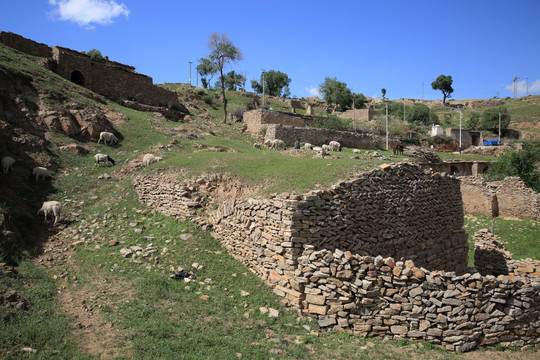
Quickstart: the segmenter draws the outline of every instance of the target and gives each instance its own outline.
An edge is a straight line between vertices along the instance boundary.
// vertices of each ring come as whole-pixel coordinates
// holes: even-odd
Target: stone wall
[[[527,218],[540,219],[540,194],[529,188],[517,177],[508,177],[498,186],[486,183],[482,178],[470,177],[460,177],[462,184],[461,188],[463,200],[464,210],[465,214],[477,215],[481,214],[489,216],[498,216],[508,218]]]
[[[461,190],[463,201],[464,213],[472,215],[486,215],[491,217],[495,217],[499,215],[498,206],[498,201],[497,196],[493,188],[488,185],[483,178],[475,177],[469,177],[465,176],[460,178],[461,182]]]
[[[154,85],[151,77],[136,73],[134,67],[112,61],[98,62],[92,62],[88,55],[69,49],[57,46],[53,47],[38,43],[15,34],[6,32],[0,32],[0,42],[20,51],[35,56],[42,57],[41,64],[65,78],[111,99],[120,99],[135,100],[145,104],[161,107],[169,107],[175,105],[180,105],[176,93]]]
[[[385,138],[379,136],[371,133],[362,133],[324,129],[314,128],[298,128],[286,126],[274,125],[266,125],[265,140],[270,139],[282,139],[288,147],[293,146],[296,139],[300,139],[301,142],[307,142],[317,146],[327,144],[331,141],[338,141],[343,147],[365,149],[382,149],[386,147],[386,142]],[[392,148],[401,141],[397,138],[389,138],[389,148]]]
[[[463,229],[463,214],[458,180],[453,177],[427,171],[413,165],[403,164],[394,166],[385,166],[362,175],[352,181],[336,184],[332,189],[299,195],[284,193],[268,199],[235,200],[221,205],[205,220],[212,224],[214,235],[232,255],[272,286],[276,294],[285,298],[288,304],[316,318],[321,328],[345,328],[363,336],[374,336],[397,339],[404,338],[429,341],[455,351],[467,351],[475,347],[499,343],[525,348],[540,347],[540,283],[538,278],[540,265],[534,262],[510,265],[509,276],[484,276],[471,269],[465,269],[467,262],[467,237]],[[141,200],[167,214],[194,219],[197,212],[189,208],[201,203],[204,196],[195,186],[177,183],[171,175],[160,174],[134,178],[134,184]]]
[[[52,52],[50,47],[44,44],[36,42],[32,40],[23,37],[17,34],[10,32],[0,31],[0,41],[6,45],[17,50],[28,54],[34,56],[46,58],[52,56]]]
[[[304,128],[307,123],[308,127],[312,123],[314,118],[310,116],[295,116],[282,113],[263,110],[252,110],[243,113],[243,120],[247,127],[247,131],[253,134],[257,135],[262,128],[266,128],[268,125],[275,124],[279,124],[287,126],[299,127]]]
[[[531,218],[540,219],[540,195],[533,190],[526,187],[522,180],[516,177],[508,177],[497,187],[496,191],[498,203],[499,216],[511,218]]]
[[[370,108],[360,109],[348,110],[339,114],[339,116],[343,118],[355,120],[361,122],[368,122],[372,120],[378,113],[376,109],[369,107]]]

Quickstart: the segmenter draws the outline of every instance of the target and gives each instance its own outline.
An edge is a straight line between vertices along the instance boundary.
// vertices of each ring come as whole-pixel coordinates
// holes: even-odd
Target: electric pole
[[[422,102],[424,99],[424,83],[422,83]]]
[[[517,81],[518,77],[516,75],[513,80],[514,84],[514,99],[516,99],[517,93]]]
[[[527,90],[527,96],[529,96],[529,91],[528,82],[528,78],[526,78]]]
[[[263,109],[265,106],[265,79],[264,75],[265,73],[265,69],[262,69],[262,79],[263,85],[262,83],[263,87]]]
[[[386,102],[386,150],[390,149],[389,148],[389,143],[388,145],[389,139],[388,121],[388,102]]]
[[[191,87],[191,69],[192,61],[187,62],[189,63],[189,83]]]
[[[501,143],[501,113],[499,110],[499,124],[498,141],[499,146]]]

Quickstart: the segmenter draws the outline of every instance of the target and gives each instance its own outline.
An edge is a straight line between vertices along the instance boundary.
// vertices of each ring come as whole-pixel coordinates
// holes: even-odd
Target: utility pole
[[[501,113],[499,110],[499,124],[498,141],[499,146],[501,143]]]
[[[516,99],[517,91],[517,81],[518,77],[516,75],[513,80],[514,84],[514,99]]]
[[[198,75],[199,75],[197,70],[196,73],[196,87],[198,87]]]
[[[403,120],[405,123],[406,119],[406,111],[405,102],[405,98],[403,101]]]
[[[390,149],[389,148],[389,138],[388,121],[388,102],[386,102],[386,150]]]
[[[189,83],[191,86],[191,69],[192,61],[187,62],[189,63]]]
[[[424,99],[424,81],[422,84],[422,102]]]
[[[265,79],[264,75],[265,73],[265,69],[262,69],[262,74],[263,90],[263,109],[265,106]]]
[[[353,107],[352,105],[353,113],[353,128],[356,133],[356,125],[355,112],[356,114],[355,107],[355,102],[354,93],[353,96]]]
[[[527,90],[527,96],[529,96],[529,91],[528,82],[528,78],[526,78]]]

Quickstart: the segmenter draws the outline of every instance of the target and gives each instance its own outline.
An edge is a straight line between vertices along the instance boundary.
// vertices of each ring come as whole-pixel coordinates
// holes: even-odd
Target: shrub
[[[335,130],[346,131],[352,127],[352,119],[344,119],[339,117],[335,115],[329,115],[322,118],[317,118],[313,121],[312,126],[317,128],[321,128]]]
[[[208,94],[205,94],[202,99],[207,105],[214,106],[214,100],[212,95]]]

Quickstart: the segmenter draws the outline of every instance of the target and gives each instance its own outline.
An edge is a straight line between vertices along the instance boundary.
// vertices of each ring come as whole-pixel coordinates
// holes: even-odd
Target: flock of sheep
[[[330,141],[329,144],[324,144],[320,147],[316,147],[309,143],[305,143],[303,146],[303,150],[312,150],[321,152],[325,153],[331,151],[340,151],[341,153],[342,148],[340,143],[336,141]],[[274,150],[285,150],[285,144],[283,140],[277,139],[270,140],[269,139],[264,142],[264,146],[269,149]],[[262,149],[262,144],[256,143],[252,146],[256,149]],[[360,151],[354,148],[353,153],[355,150]]]
[[[62,209],[61,203],[57,201],[45,201],[37,213],[38,216],[42,214],[44,215],[44,221],[46,222],[49,215],[51,216],[51,223],[54,217],[53,225],[57,223]],[[35,177],[37,183],[41,177],[44,181],[47,178],[52,179],[52,176],[46,167],[34,167],[32,171],[32,176]],[[15,159],[9,156],[5,156],[1,158],[0,163],[3,173],[7,175],[10,170],[13,170],[13,165],[16,161]],[[109,132],[101,132],[98,141],[100,144],[102,140],[105,145],[113,145],[118,142],[118,138],[113,134]],[[94,156],[95,162],[95,166],[98,166],[102,162],[106,164],[110,162],[113,166],[116,162],[107,154],[98,153]],[[142,162],[144,166],[148,166],[153,163],[162,160],[162,157],[159,157],[152,154],[144,154]]]

